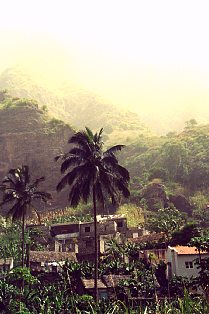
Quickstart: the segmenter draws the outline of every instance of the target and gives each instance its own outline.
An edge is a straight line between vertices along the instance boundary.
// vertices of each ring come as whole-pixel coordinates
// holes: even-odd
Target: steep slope
[[[57,97],[54,93],[45,88],[40,85],[36,84],[36,83],[28,73],[23,70],[20,66],[15,66],[17,67],[9,68],[2,72],[0,76],[0,89],[6,89],[11,96],[30,99],[35,99],[38,103],[40,107],[44,106],[48,106],[51,110],[52,116],[62,119],[66,117],[64,112],[65,106],[65,102],[61,97]]]
[[[160,178],[163,182],[172,183],[176,182],[186,188],[193,192],[202,189],[207,190],[209,186],[209,124],[204,125],[191,125],[186,127],[183,132],[177,134],[173,133],[168,136],[154,137],[142,137],[133,144],[129,145],[121,152],[120,156],[121,160],[129,170],[133,178],[135,176],[138,182],[145,183],[156,178]]]
[[[49,119],[48,117],[42,110],[38,109],[37,102],[21,99],[9,99],[3,100],[4,96],[1,92],[0,95],[0,179],[1,181],[10,168],[14,168],[23,164],[28,164],[32,178],[36,178],[40,176],[45,176],[46,180],[43,184],[43,189],[52,192],[53,198],[51,208],[65,207],[67,204],[67,197],[66,193],[61,193],[57,195],[56,190],[56,185],[60,177],[59,164],[54,161],[54,157],[62,150],[67,150],[67,142],[73,131],[70,127],[61,121],[54,119]]]
[[[14,96],[36,99],[41,107],[46,105],[50,114],[68,123],[77,129],[83,129],[86,125],[95,131],[102,127],[104,128],[105,142],[109,145],[115,144],[119,141],[125,144],[129,143],[136,139],[139,134],[148,134],[151,132],[141,122],[137,114],[127,111],[118,108],[105,102],[96,95],[90,92],[72,85],[63,84],[61,88],[54,89],[53,92],[41,83],[33,80],[30,75],[25,72],[19,67],[4,70],[0,77],[0,89],[6,89]]]

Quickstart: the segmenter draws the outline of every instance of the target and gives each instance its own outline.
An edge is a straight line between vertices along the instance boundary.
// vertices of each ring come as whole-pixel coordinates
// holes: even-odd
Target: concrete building
[[[54,237],[55,243],[54,248],[55,252],[72,252],[77,253],[78,261],[85,260],[94,261],[94,254],[95,250],[94,245],[94,222],[77,222],[75,223],[69,223],[55,224],[50,227],[50,232],[52,237]],[[107,247],[105,243],[113,238],[117,238],[119,243],[125,243],[128,236],[129,237],[136,237],[138,234],[136,227],[132,229],[127,227],[127,219],[122,215],[107,215],[103,216],[99,215],[97,216],[98,232],[98,239],[99,251],[100,255],[104,255]]]
[[[166,257],[167,261],[168,268],[167,271],[167,275],[169,279],[173,277],[174,276],[182,276],[187,277],[189,278],[198,276],[199,271],[196,264],[196,261],[199,260],[199,254],[196,248],[197,247],[179,246],[174,247],[168,246]],[[209,253],[207,252],[201,252],[201,257],[204,258],[209,257]]]

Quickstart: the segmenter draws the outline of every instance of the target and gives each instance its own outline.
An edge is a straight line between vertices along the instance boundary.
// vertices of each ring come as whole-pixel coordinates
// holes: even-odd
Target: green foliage
[[[1,313],[6,314],[22,313],[35,314],[51,314],[55,313],[84,314],[98,314],[102,313],[107,314],[116,313],[120,314],[127,313],[131,314],[148,313],[152,314],[161,313],[172,313],[177,314],[181,313],[188,314],[208,313],[208,306],[206,300],[202,297],[191,297],[187,290],[191,285],[187,278],[175,277],[169,283],[170,299],[166,298],[158,301],[154,298],[156,282],[149,264],[136,262],[132,269],[130,268],[129,273],[133,275],[132,278],[124,279],[120,281],[116,290],[115,298],[105,300],[101,300],[96,304],[91,296],[85,294],[80,296],[76,292],[80,277],[90,278],[89,276],[92,272],[92,266],[86,263],[85,264],[70,262],[63,267],[63,272],[58,282],[43,284],[37,279],[33,277],[28,269],[24,268],[15,268],[4,281],[0,280],[0,296],[1,306],[4,308]],[[145,299],[135,304],[131,298],[137,295]],[[21,292],[18,282],[24,279],[24,288]],[[120,300],[123,295],[123,301]]]
[[[161,151],[162,164],[164,165],[165,169],[167,169],[168,173],[169,179],[173,181],[177,181],[176,180],[181,182],[183,179],[183,177],[187,175],[187,162],[188,151],[186,143],[174,140],[169,140],[171,141],[167,142],[162,146]]]
[[[122,159],[132,175],[138,177],[140,182],[146,185],[150,179],[161,178],[165,184],[177,183],[192,191],[196,191],[199,189],[206,189],[209,185],[209,154],[208,143],[209,125],[200,125],[193,128],[189,128],[180,134],[177,135],[173,134],[172,137],[146,137],[142,136],[133,144],[127,147],[122,154]]]
[[[53,133],[57,132],[60,128],[64,126],[66,124],[63,121],[56,118],[51,118],[48,122],[47,120],[46,127],[46,132],[47,134],[52,133]]]
[[[44,112],[48,112],[48,107],[45,105],[44,104],[41,108]]]
[[[119,214],[124,214],[127,218],[127,222],[128,226],[133,227],[137,227],[142,224],[144,223],[144,219],[142,211],[143,210],[135,205],[131,204],[125,204],[123,205],[122,205],[118,208],[116,213]]]
[[[164,168],[158,166],[151,168],[149,171],[149,181],[151,181],[156,178],[158,178],[165,182],[168,180],[168,170]]]
[[[198,250],[199,251],[205,251],[209,252],[209,234],[205,234],[204,236],[197,236],[191,239],[190,244],[190,246],[195,246]]]
[[[32,183],[30,180],[29,168],[25,165],[14,169],[10,169],[7,174],[4,178],[1,185],[0,184],[0,189],[3,193],[2,201],[0,205],[3,206],[7,205],[8,211],[7,216],[12,218],[12,222],[18,221],[22,221],[22,267],[24,266],[25,236],[25,219],[27,215],[33,212],[40,218],[37,210],[34,206],[34,201],[38,201],[47,203],[48,200],[52,198],[50,193],[42,191],[38,191],[38,185],[46,179],[43,176],[37,179]]]
[[[175,296],[179,297],[183,297],[185,292],[185,290],[189,289],[191,286],[191,281],[186,277],[177,276],[173,276],[171,280],[168,283],[169,292],[170,296],[174,297]]]
[[[194,119],[190,119],[190,120],[185,122],[185,129],[191,129],[195,127],[196,125],[197,127],[197,121]]]
[[[31,275],[31,273],[29,269],[25,267],[16,267],[11,270],[7,277],[8,281],[16,282],[16,281],[24,279],[24,284],[35,284],[39,282],[37,278]]]
[[[192,238],[200,236],[200,231],[195,223],[189,223],[184,226],[178,231],[173,232],[171,241],[170,242],[171,245],[174,246],[181,245],[185,246],[189,244]]]
[[[208,226],[209,220],[209,210],[208,206],[209,202],[209,197],[207,194],[199,192],[197,192],[193,197],[192,195],[191,200],[193,207],[193,216],[195,220],[199,223],[200,227],[204,228],[204,229]]]
[[[38,105],[36,101],[32,99],[28,99],[24,98],[20,99],[21,98],[6,98],[0,105],[0,109],[15,109],[23,107],[32,108],[38,108]]]
[[[14,262],[17,263],[20,261],[21,257],[21,249],[20,251],[21,242],[20,235],[21,231],[21,227],[19,223],[11,224],[10,220],[9,223],[7,220],[6,226],[2,228],[0,236],[0,258],[6,259],[7,258],[13,257],[14,258]]]
[[[175,231],[179,231],[182,226],[183,226],[184,222],[184,218],[182,214],[176,209],[174,207],[170,207],[170,208],[159,209],[155,217],[151,218],[147,225],[150,231],[158,232],[162,232],[166,235],[165,236],[168,243],[171,239],[172,235]]]

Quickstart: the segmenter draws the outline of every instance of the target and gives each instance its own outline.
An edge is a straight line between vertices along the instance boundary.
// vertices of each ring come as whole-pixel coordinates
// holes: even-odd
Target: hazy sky
[[[56,79],[59,83],[68,78],[112,101],[135,109],[141,112],[149,113],[156,109],[163,110],[176,107],[176,111],[195,112],[207,111],[209,101],[209,42],[208,38],[209,28],[209,1],[197,0],[164,0],[74,0],[0,0],[1,7],[0,30],[1,45],[0,54],[0,70],[18,63],[23,63],[38,73]]]

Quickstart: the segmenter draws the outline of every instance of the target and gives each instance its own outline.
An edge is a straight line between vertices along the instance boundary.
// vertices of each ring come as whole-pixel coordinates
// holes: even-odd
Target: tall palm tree
[[[92,196],[93,204],[95,251],[95,300],[98,301],[98,291],[97,287],[98,271],[98,256],[97,221],[97,201],[104,209],[105,198],[109,197],[114,205],[116,204],[121,194],[125,197],[129,197],[130,193],[128,189],[129,173],[124,167],[120,166],[116,157],[115,153],[123,148],[124,145],[117,145],[112,147],[105,151],[103,151],[102,133],[103,129],[94,134],[88,127],[83,131],[76,132],[69,140],[68,143],[74,145],[69,151],[68,153],[59,155],[55,158],[56,160],[60,159],[63,161],[61,165],[61,173],[64,175],[57,186],[57,191],[61,191],[67,184],[70,187],[69,200],[71,206],[77,206],[82,199],[86,204],[90,197]]]
[[[24,165],[15,169],[11,169],[5,177],[2,182],[0,188],[3,192],[3,200],[0,206],[5,205],[9,208],[8,215],[12,217],[12,221],[21,220],[22,222],[22,267],[24,267],[25,238],[24,234],[25,228],[25,222],[26,216],[32,212],[34,212],[40,220],[39,214],[37,210],[34,206],[34,200],[39,200],[45,202],[52,198],[50,193],[45,192],[36,190],[40,182],[45,180],[43,176],[37,179],[32,183],[30,183],[30,179],[29,170],[28,166]]]

